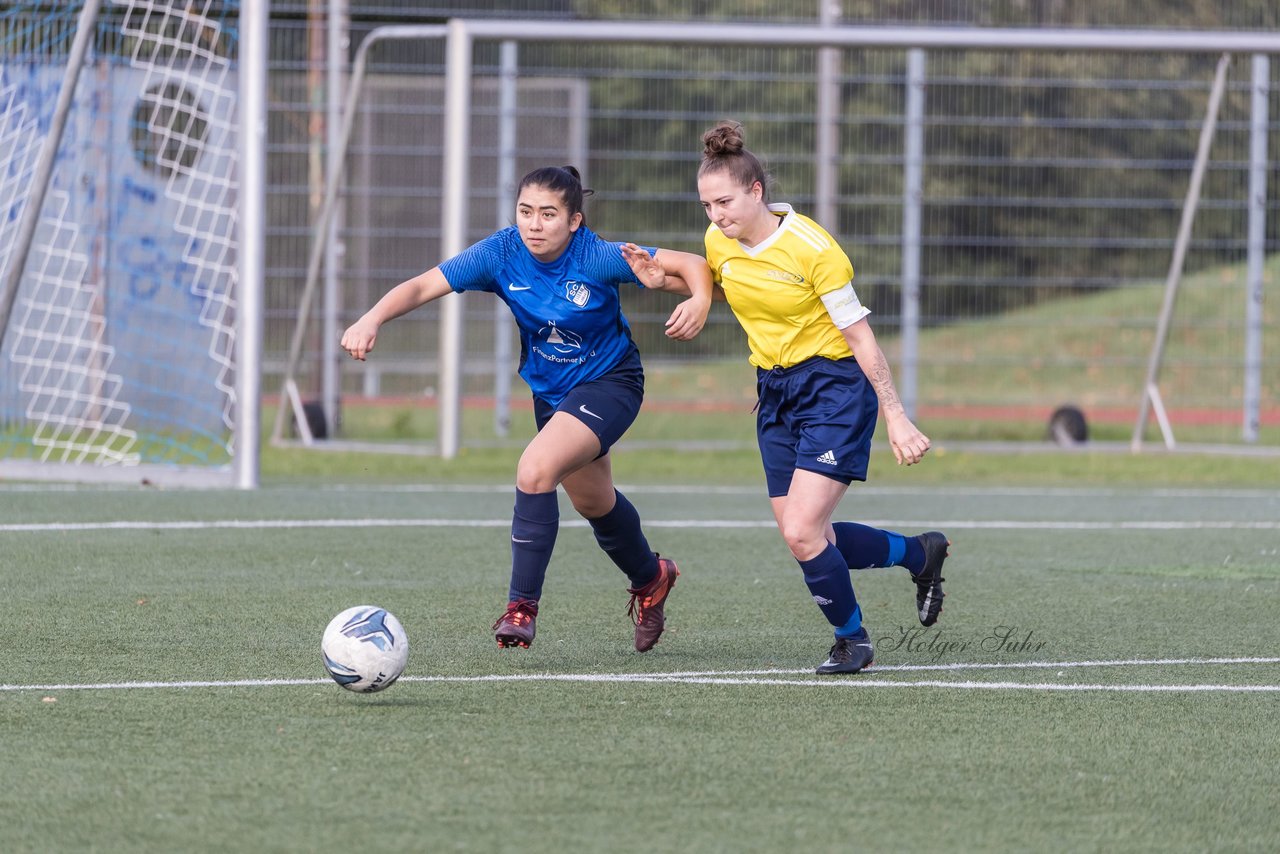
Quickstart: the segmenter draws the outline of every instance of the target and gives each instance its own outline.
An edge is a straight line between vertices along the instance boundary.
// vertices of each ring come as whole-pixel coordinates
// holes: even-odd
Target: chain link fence
[[[1214,53],[928,50],[914,80],[906,49],[831,49],[824,77],[823,49],[735,46],[603,45],[539,42],[515,46],[515,176],[542,164],[575,163],[595,192],[586,210],[591,227],[608,238],[699,252],[706,223],[693,188],[702,131],[724,117],[741,121],[775,179],[772,196],[812,215],[820,211],[854,262],[856,288],[897,371],[902,353],[908,97],[913,85],[923,94],[919,252],[919,335],[913,381],[916,412],[939,438],[1043,439],[1050,413],[1066,404],[1081,409],[1096,437],[1127,438],[1134,425],[1219,54]],[[1251,444],[1244,413],[1251,291],[1248,272],[1251,149],[1262,88],[1266,186],[1275,187],[1275,73],[1264,57],[1232,57],[1159,377],[1163,401],[1180,440]],[[444,45],[438,40],[381,44],[371,54],[367,94],[360,103],[340,212],[340,324],[346,325],[393,285],[440,261]],[[266,389],[276,387],[297,310],[325,168],[325,3],[273,3]],[[693,344],[672,344],[661,332],[672,301],[638,291],[625,304],[650,374],[648,406],[745,413],[754,399],[744,337],[722,304]],[[813,25],[822,21],[818,4],[555,3],[419,4],[348,3],[349,53],[378,25],[440,22],[452,15],[571,19],[652,18]],[[427,307],[387,327],[373,361],[339,364],[344,411],[374,400],[429,407],[436,384],[439,326],[436,308]],[[844,3],[838,23],[1093,27],[1149,26],[1154,19],[1135,5],[1103,12],[1077,4],[874,4]],[[475,45],[469,240],[510,222],[510,192],[501,171],[499,82],[514,70],[496,42]],[[515,371],[495,342],[514,334],[484,295],[467,295],[464,391],[469,405],[485,409]],[[1280,444],[1280,344],[1275,304],[1275,263],[1266,263],[1258,404],[1261,444]],[[1274,24],[1275,9],[1247,4],[1160,20],[1172,28],[1264,29]],[[317,395],[325,344],[313,322],[301,381],[308,395]],[[1263,249],[1270,258],[1277,241],[1276,202],[1266,195]],[[823,81],[839,105],[832,121],[819,114]],[[484,441],[504,429],[481,422],[463,441]],[[836,141],[826,161],[815,155],[824,133]],[[515,379],[512,401],[527,401],[527,390]]]

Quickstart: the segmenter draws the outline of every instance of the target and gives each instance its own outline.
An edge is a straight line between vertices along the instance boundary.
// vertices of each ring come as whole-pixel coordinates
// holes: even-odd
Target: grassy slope
[[[938,400],[994,399],[1051,405],[1070,400],[1082,405],[1136,405],[1145,375],[1164,292],[1163,282],[1051,302],[992,318],[930,330],[921,336],[923,404]],[[1243,265],[1205,270],[1185,278],[1179,291],[1161,379],[1162,393],[1171,406],[1219,405],[1225,395],[1241,395],[1245,285]],[[1274,299],[1264,303],[1264,355],[1280,352],[1280,310]],[[1280,401],[1280,376],[1274,371],[1264,378],[1264,398],[1273,407]],[[1269,290],[1280,277],[1280,256],[1269,260],[1263,280]]]

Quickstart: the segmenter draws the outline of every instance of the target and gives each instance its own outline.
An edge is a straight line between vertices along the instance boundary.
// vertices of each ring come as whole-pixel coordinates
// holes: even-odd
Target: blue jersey
[[[625,283],[641,285],[621,253],[621,244],[605,241],[584,226],[577,229],[561,257],[550,263],[539,261],[525,247],[515,225],[494,234],[439,265],[453,291],[487,291],[495,294],[508,305],[517,322],[521,341],[520,374],[536,396],[555,406],[574,388],[608,373],[635,349],[629,325],[621,311],[618,285]],[[645,247],[652,256],[657,249]]]

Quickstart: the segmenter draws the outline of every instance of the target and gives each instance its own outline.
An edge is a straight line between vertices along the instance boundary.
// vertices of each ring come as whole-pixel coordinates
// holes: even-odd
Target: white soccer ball
[[[408,639],[401,624],[393,614],[377,606],[361,605],[344,610],[332,619],[324,631],[321,648],[325,669],[335,682],[350,691],[365,693],[381,691],[394,683],[404,670],[409,650]]]

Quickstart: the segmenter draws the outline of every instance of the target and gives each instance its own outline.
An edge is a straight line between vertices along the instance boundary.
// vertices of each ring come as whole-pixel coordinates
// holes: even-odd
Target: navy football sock
[[[853,569],[894,566],[904,566],[914,574],[923,569],[925,558],[923,548],[915,537],[905,537],[898,533],[851,522],[832,523],[836,538],[836,546],[847,562],[848,568]]]
[[[557,491],[534,494],[525,493],[517,488],[511,531],[512,566],[509,599],[540,599],[547,569],[558,532],[559,511]]]
[[[831,625],[846,636],[854,634],[861,626],[861,613],[855,596],[846,561],[834,544],[828,544],[823,552],[811,559],[798,561],[804,575],[805,582],[813,598]]]
[[[902,558],[894,563],[908,569],[913,575],[919,573],[924,569],[926,557],[923,547],[917,537],[903,537],[905,549]]]
[[[844,558],[849,569],[861,569],[888,565],[889,542],[885,532],[879,529],[853,522],[835,522],[833,526],[836,538],[835,545]]]
[[[642,587],[656,577],[658,570],[657,558],[650,548],[642,529],[638,512],[625,496],[615,489],[615,506],[603,516],[587,520],[592,528],[599,546],[627,576],[633,589]]]

